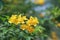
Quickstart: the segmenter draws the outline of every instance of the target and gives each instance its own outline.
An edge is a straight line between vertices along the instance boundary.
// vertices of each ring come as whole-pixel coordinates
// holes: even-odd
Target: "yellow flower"
[[[53,32],[51,33],[52,37],[52,40],[58,40],[56,33],[57,32]]]
[[[32,33],[34,30],[34,28],[28,25],[24,24],[22,24],[20,28],[20,29],[25,30],[26,30],[30,33]]]
[[[17,25],[18,23],[19,25],[19,21],[17,19],[17,15],[12,15],[9,20],[8,22],[11,23],[13,23]]]
[[[26,16],[22,16],[20,15],[18,16],[18,20],[20,23],[24,23],[25,20],[27,20]]]
[[[60,23],[57,23],[57,26],[60,27]]]
[[[28,20],[25,15],[24,17],[23,15],[22,19],[24,20]]]
[[[26,22],[28,25],[34,25],[35,26],[39,23],[37,17],[32,17],[31,15],[30,19]]]
[[[42,5],[46,2],[43,0],[35,0],[35,4],[39,4]]]
[[[22,24],[24,25],[21,25],[20,29],[25,30],[26,30],[27,26],[28,25]]]
[[[30,33],[34,32],[34,28],[29,26],[28,25],[27,30],[29,33]]]

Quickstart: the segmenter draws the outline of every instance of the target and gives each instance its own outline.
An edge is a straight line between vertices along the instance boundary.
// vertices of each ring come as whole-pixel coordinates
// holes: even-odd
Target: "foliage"
[[[50,16],[52,21],[56,22],[60,22],[60,8],[59,7],[55,7],[51,10],[47,10],[49,11],[51,16]]]
[[[25,30],[22,28],[21,30],[20,25],[23,25],[23,24],[18,24],[17,26],[16,24],[13,23],[14,22],[10,23],[12,21],[10,20],[10,22],[9,21],[8,19],[11,19],[13,17],[11,16],[11,18],[8,16],[7,15],[4,15],[4,17],[0,16],[1,23],[0,23],[0,40],[25,40],[26,39],[27,40],[35,39],[35,36],[41,36],[41,34],[43,34],[43,32],[46,29],[41,26],[37,25],[35,27],[33,25],[35,25],[35,24],[32,25],[31,23],[31,26],[33,26],[34,27],[34,33],[33,30],[29,28],[28,32],[27,30]],[[33,16],[32,19],[35,20]],[[29,19],[30,21],[31,19]],[[29,30],[31,30],[30,32]],[[37,34],[38,32],[39,34]],[[23,38],[25,38],[23,39]],[[22,16],[23,17],[23,16]],[[31,17],[30,18],[31,18]],[[4,19],[4,20],[3,20]],[[21,19],[20,19],[21,20]],[[28,25],[29,25],[29,24]],[[21,26],[22,27],[22,26]],[[24,27],[24,26],[23,26]],[[28,26],[27,26],[28,27]],[[32,32],[33,32],[33,33]]]

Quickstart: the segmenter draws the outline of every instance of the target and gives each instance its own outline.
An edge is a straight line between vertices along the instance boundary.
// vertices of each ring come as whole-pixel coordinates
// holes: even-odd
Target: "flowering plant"
[[[9,21],[7,22],[12,23],[16,25],[20,24],[21,28],[20,26],[20,29],[24,30],[28,30],[31,34],[34,30],[34,27],[39,23],[37,17],[32,17],[32,16],[28,19],[27,20],[26,16],[18,15],[12,15],[9,19]]]
[[[36,37],[35,36],[39,37],[38,36],[40,37],[44,35],[45,35],[44,32],[45,28],[40,25],[39,22],[38,18],[36,17],[30,16],[29,18],[21,14],[19,15],[12,15],[11,17],[9,16],[5,16],[5,18],[1,19],[1,21],[2,19],[4,24],[0,29],[1,30],[5,31],[3,32],[2,31],[0,36],[2,37],[0,38],[4,37],[6,38],[2,38],[4,39],[17,40],[21,39],[22,40],[26,40],[24,39],[29,40],[34,39],[35,40]],[[0,16],[0,18],[1,18],[1,17]],[[4,19],[5,20],[3,20],[3,19]],[[3,30],[3,29],[4,29],[5,30]],[[17,37],[17,38],[16,39],[16,37]],[[3,33],[3,34],[2,34],[2,33]]]

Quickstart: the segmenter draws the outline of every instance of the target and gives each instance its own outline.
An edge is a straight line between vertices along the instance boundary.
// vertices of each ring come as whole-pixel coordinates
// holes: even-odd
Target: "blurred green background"
[[[39,18],[40,24],[42,26],[46,29],[44,33],[48,35],[48,37],[46,37],[44,36],[44,37],[41,37],[41,39],[38,37],[36,40],[50,40],[51,39],[52,40],[53,39],[54,40],[52,37],[52,34],[50,33],[55,32],[56,33],[56,37],[57,39],[56,40],[60,40],[60,0],[44,0],[44,2],[41,3],[36,3],[37,1],[39,1],[39,0],[0,0],[0,40],[25,40],[25,39],[24,39],[23,38],[21,39],[19,38],[17,39],[17,36],[19,32],[19,29],[16,30],[12,28],[10,29],[9,26],[11,26],[11,25],[9,25],[9,23],[7,23],[7,18],[8,18],[8,16],[11,16],[12,14],[23,14],[23,15],[26,15],[27,17],[30,17],[30,16],[35,16]],[[29,37],[27,36],[27,39],[26,40],[30,40],[29,38],[30,38],[30,36]],[[25,35],[25,34],[22,34],[22,32],[20,33],[21,35]],[[14,31],[15,30],[15,32],[9,32],[9,31]],[[9,28],[9,31],[8,31],[8,28]],[[17,34],[15,34],[16,32]],[[9,39],[11,37],[11,39]],[[8,34],[7,31],[8,31]],[[41,1],[41,0],[40,0]],[[58,25],[59,24],[59,25]],[[6,26],[6,27],[5,26]],[[14,35],[14,36],[13,35]],[[32,39],[31,39],[32,40]],[[35,40],[35,39],[34,40]]]

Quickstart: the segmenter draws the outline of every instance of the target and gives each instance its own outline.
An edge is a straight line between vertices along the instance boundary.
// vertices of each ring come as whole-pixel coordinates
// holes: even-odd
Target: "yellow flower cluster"
[[[35,26],[39,23],[37,17],[32,17],[32,16],[28,19],[27,20],[26,16],[18,15],[13,15],[9,18],[8,22],[11,23],[16,24],[17,25],[21,23],[20,29],[24,30],[28,30],[28,32],[32,33],[34,31],[34,27],[31,26]]]
[[[45,0],[35,0],[35,4],[38,4],[43,5],[45,2]]]
[[[25,20],[27,20],[26,16],[16,15],[12,15],[9,20],[8,22],[11,23],[17,24],[16,25],[20,23],[24,23]]]
[[[29,20],[28,19],[27,24],[30,25],[28,26],[33,25],[35,26],[39,23],[37,17],[35,17],[35,18],[31,16]]]
[[[28,30],[29,33],[32,33],[34,30],[34,28],[25,24],[23,24],[23,26],[22,24],[20,28],[23,30]]]

